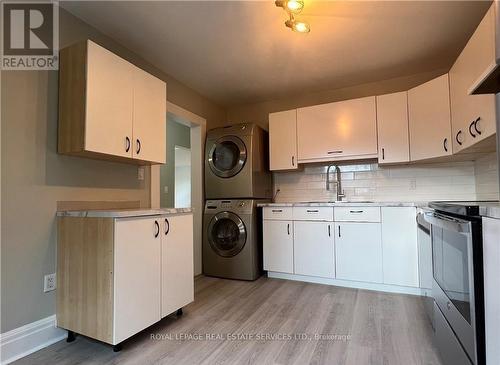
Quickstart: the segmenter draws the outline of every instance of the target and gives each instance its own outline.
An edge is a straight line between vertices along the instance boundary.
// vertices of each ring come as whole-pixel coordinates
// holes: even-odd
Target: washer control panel
[[[205,212],[211,212],[228,211],[242,213],[247,213],[251,215],[254,204],[254,200],[240,200],[237,199],[233,200],[210,200],[206,201]]]

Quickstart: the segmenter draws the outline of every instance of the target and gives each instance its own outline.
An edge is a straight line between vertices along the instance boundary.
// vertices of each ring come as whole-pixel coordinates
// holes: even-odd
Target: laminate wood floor
[[[254,282],[234,281],[200,276],[195,281],[195,302],[185,307],[183,317],[170,316],[124,343],[122,352],[114,353],[111,347],[81,336],[71,343],[59,342],[20,360],[16,364],[233,364],[271,364],[394,365],[441,364],[431,338],[431,327],[426,317],[421,299],[415,296],[385,293],[274,279],[263,277]],[[323,338],[318,339],[315,334],[324,334]]]

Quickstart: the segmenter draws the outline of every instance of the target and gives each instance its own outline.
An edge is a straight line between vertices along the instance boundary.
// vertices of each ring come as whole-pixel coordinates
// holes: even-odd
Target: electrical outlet
[[[416,190],[416,179],[411,179],[410,182],[410,190]]]
[[[49,274],[44,276],[44,292],[47,292],[52,291],[56,289],[56,273],[52,273],[54,274]]]
[[[138,167],[138,180],[144,180],[144,167]]]
[[[167,194],[168,192],[168,186],[164,186],[164,193]]]

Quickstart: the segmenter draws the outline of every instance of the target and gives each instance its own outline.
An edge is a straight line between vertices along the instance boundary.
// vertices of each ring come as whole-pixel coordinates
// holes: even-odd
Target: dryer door
[[[215,175],[222,178],[227,178],[235,176],[241,171],[245,164],[247,159],[247,149],[243,141],[239,138],[235,136],[224,136],[215,141],[210,148],[209,153],[207,157],[210,168]]]
[[[211,219],[208,229],[208,240],[211,247],[219,256],[226,257],[232,257],[237,255],[243,248],[247,239],[247,233],[246,228],[242,220],[236,214],[229,212],[219,212]]]

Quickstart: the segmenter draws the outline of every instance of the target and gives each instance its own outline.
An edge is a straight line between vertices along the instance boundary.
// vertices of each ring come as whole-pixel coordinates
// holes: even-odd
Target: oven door
[[[425,218],[431,225],[431,233],[433,268],[433,293],[436,303],[455,333],[464,349],[475,364],[477,359],[475,339],[476,335],[475,330],[474,269],[472,233],[472,225],[470,221],[460,219],[434,212],[425,213]]]

